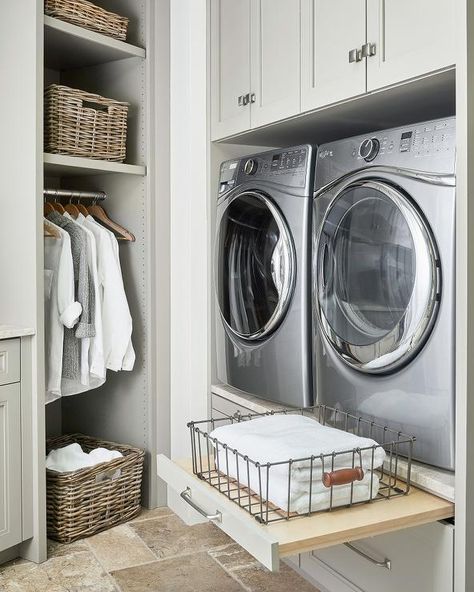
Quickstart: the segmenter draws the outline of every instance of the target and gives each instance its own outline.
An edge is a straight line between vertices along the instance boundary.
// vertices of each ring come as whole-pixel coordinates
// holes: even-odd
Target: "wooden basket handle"
[[[354,468],[349,468],[341,469],[330,472],[324,472],[322,479],[323,485],[328,488],[329,488],[335,485],[343,485],[351,483],[355,481],[361,481],[364,477],[364,470],[360,467],[356,467]]]

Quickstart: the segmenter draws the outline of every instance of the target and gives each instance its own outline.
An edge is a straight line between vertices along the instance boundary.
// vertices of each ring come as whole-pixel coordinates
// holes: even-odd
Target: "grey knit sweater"
[[[81,344],[80,339],[94,337],[96,333],[94,324],[95,298],[93,281],[89,271],[87,260],[87,238],[83,229],[57,212],[51,212],[47,217],[50,221],[64,229],[70,236],[74,271],[75,297],[82,307],[82,312],[76,327],[72,329],[65,328],[64,333],[63,366],[62,377],[80,381],[81,353]]]

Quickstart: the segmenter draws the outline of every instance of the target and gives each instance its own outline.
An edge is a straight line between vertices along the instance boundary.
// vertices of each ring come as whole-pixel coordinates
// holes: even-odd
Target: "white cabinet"
[[[365,0],[340,0],[336,3],[329,0],[302,0],[301,7],[301,110],[304,112],[351,97],[362,94],[366,91],[366,60],[356,53],[365,40],[366,18]],[[349,62],[349,53],[354,50],[353,59]]]
[[[211,0],[211,111],[212,133],[213,139],[228,136],[242,131],[250,127],[250,111],[246,96],[250,93],[250,0]]]
[[[22,542],[22,507],[21,484],[21,428],[20,405],[20,383],[0,385],[0,552]]]
[[[367,59],[367,90],[369,91],[405,80],[455,64],[455,10],[443,0],[367,0],[367,42],[375,44],[376,53]]]
[[[434,523],[361,540],[348,545],[340,545],[300,555],[300,569],[307,578],[321,588],[337,592],[398,592],[402,590],[422,592],[453,592],[453,582],[454,527],[449,524]]]
[[[251,128],[257,127],[298,114],[300,109],[300,0],[251,0]]]
[[[300,1],[274,0],[211,0],[211,107],[212,139],[218,139],[300,113]]]

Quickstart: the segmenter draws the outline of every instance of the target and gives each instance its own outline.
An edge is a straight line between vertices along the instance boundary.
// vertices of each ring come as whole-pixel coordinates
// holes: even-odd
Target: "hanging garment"
[[[103,333],[102,310],[99,279],[98,276],[98,258],[96,240],[94,234],[83,224],[85,217],[80,213],[75,221],[67,212],[64,217],[76,224],[85,232],[87,241],[87,257],[90,274],[94,291],[94,299],[95,303],[93,320],[95,329],[95,336],[90,338],[85,338],[81,340],[81,384],[87,387],[96,388],[105,382],[106,375],[104,359]]]
[[[88,265],[87,248],[87,240],[84,230],[57,212],[48,213],[47,219],[63,229],[69,234],[71,241],[71,249],[74,268],[75,288],[76,300],[83,306],[79,322],[74,330],[66,328],[64,332],[63,375],[64,379],[80,383],[81,373],[81,349],[80,338],[95,337],[95,328],[93,324],[94,309],[95,303],[93,287]]]
[[[45,225],[49,226],[59,238],[46,237],[44,245],[44,266],[45,317],[46,357],[46,402],[51,402],[61,396],[61,383],[63,356],[64,327],[71,329],[78,321],[82,311],[81,303],[75,301],[73,261],[71,251],[71,242],[69,234],[64,230],[45,219]]]
[[[124,287],[119,258],[117,240],[113,234],[95,221],[92,216],[85,217],[81,215],[77,220],[93,233],[96,239],[99,283],[100,287],[103,329],[104,352],[105,368],[115,371],[123,370],[132,371],[135,361],[135,354],[131,340],[132,328],[132,319]]]

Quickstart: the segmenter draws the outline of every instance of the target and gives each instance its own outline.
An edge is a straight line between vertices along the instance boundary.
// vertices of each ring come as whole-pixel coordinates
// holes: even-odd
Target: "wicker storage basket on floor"
[[[62,85],[52,84],[45,91],[45,152],[113,161],[124,161],[126,154],[126,146],[128,103],[118,101]]]
[[[126,38],[129,19],[114,13],[105,10],[86,0],[45,0],[45,14],[87,29],[124,41]]]
[[[47,470],[47,528],[49,537],[60,542],[69,543],[127,521],[140,514],[141,484],[145,451],[139,449],[77,434],[48,439],[46,452],[74,443],[80,444],[85,453],[99,447],[120,451],[124,457],[91,467],[65,473]],[[102,481],[105,472],[109,476]]]

